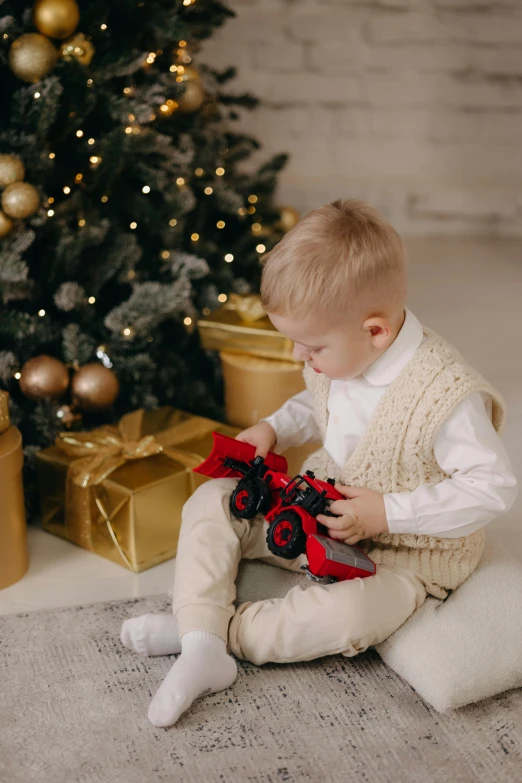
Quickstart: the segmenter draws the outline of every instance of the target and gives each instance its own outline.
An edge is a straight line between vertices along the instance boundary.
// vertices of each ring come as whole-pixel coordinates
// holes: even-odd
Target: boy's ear
[[[377,348],[385,347],[389,342],[392,332],[391,324],[389,322],[386,318],[376,316],[367,318],[362,327],[370,334],[371,342]]]

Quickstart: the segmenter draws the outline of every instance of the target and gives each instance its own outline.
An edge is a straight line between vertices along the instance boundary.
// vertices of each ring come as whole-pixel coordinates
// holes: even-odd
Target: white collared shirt
[[[451,477],[434,486],[422,485],[412,492],[388,493],[383,496],[390,532],[438,535],[453,537],[468,535],[487,524],[499,514],[510,509],[517,494],[516,482],[508,455],[491,422],[491,398],[476,392],[465,398],[438,430],[434,443],[434,452],[438,465]],[[382,396],[425,339],[421,324],[411,311],[406,308],[406,318],[399,334],[386,351],[359,376],[351,380],[331,380],[328,404],[329,416],[324,446],[338,466],[344,466],[359,443]],[[290,447],[321,439],[315,418],[310,393],[306,390],[291,398],[277,411],[265,419],[277,432],[277,449],[280,453]]]

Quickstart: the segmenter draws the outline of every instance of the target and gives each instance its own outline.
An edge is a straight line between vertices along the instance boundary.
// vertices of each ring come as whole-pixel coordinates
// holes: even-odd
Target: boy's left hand
[[[337,484],[334,487],[347,499],[333,501],[330,506],[330,511],[337,516],[332,517],[321,514],[317,516],[317,520],[328,528],[330,536],[351,545],[355,544],[360,540],[366,539],[382,533],[389,533],[383,494],[366,488],[359,488]]]

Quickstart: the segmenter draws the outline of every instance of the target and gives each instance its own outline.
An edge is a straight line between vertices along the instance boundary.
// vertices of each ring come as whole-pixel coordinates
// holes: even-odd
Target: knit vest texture
[[[464,398],[475,392],[484,392],[492,397],[492,423],[498,433],[505,423],[506,409],[502,397],[476,370],[469,366],[455,348],[430,329],[423,327],[425,340],[383,395],[358,446],[344,466],[338,466],[323,447],[308,457],[302,470],[313,470],[318,478],[334,477],[342,484],[368,488],[383,493],[411,492],[421,485],[433,486],[450,477],[438,466],[433,447],[436,432]],[[387,564],[411,569],[418,574],[431,595],[443,599],[467,579],[480,562],[484,548],[484,535],[481,529],[469,535],[456,538],[427,535],[384,533],[357,543],[376,564]],[[315,415],[324,444],[328,421],[329,379],[305,366],[304,375],[306,385],[313,398]]]

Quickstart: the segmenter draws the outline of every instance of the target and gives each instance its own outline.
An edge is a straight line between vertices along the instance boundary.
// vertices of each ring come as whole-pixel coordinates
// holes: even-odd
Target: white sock
[[[178,654],[182,651],[178,633],[178,624],[173,614],[146,614],[125,620],[122,625],[120,638],[123,645],[139,654],[149,656],[159,656],[173,654]]]
[[[215,634],[204,631],[191,631],[181,637],[181,654],[172,667],[157,691],[149,707],[148,716],[151,723],[158,727],[166,727],[175,723],[184,711],[188,709],[197,697],[229,688],[237,677],[237,665],[233,657],[227,654],[225,641]]]

